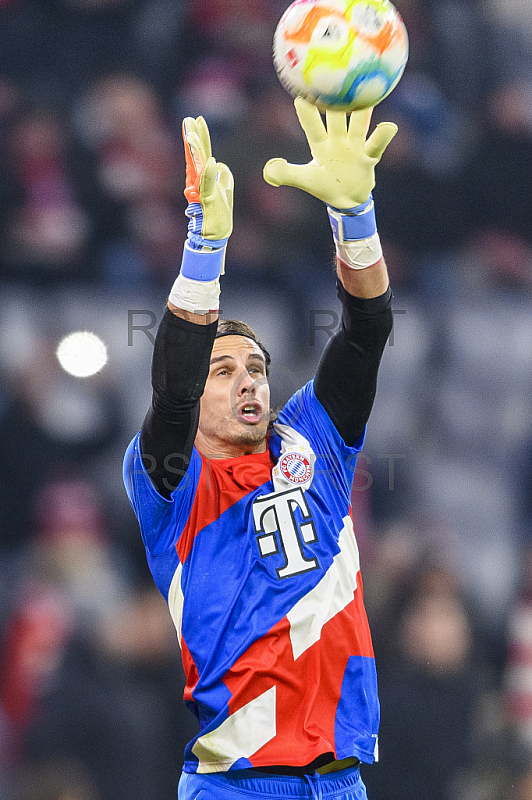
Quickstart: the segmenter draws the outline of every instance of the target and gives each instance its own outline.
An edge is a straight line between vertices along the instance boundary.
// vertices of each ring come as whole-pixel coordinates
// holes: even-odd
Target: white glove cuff
[[[378,233],[366,239],[340,242],[335,242],[337,256],[340,261],[350,269],[359,270],[367,268],[377,263],[383,257],[382,249]]]
[[[168,298],[171,303],[179,308],[195,314],[204,315],[210,312],[217,312],[219,308],[220,282],[218,278],[208,281],[199,281],[192,279],[186,277],[180,273],[177,277],[174,283]]]

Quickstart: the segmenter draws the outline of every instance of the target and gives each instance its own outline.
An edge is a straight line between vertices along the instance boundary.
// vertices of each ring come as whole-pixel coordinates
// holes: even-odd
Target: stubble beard
[[[233,437],[231,437],[234,443],[246,447],[256,447],[264,443],[267,435],[267,429],[262,426],[254,428],[248,428],[243,426],[241,430],[236,432]]]
[[[223,420],[209,420],[209,424],[200,427],[202,434],[214,444],[223,452],[228,445],[245,451],[239,454],[243,455],[258,451],[257,449],[264,444],[268,434],[270,425],[271,413],[264,419],[254,424],[246,423],[237,418],[235,414],[231,413]]]

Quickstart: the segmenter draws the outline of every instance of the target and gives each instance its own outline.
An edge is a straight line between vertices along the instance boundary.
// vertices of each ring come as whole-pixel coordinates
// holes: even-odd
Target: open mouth
[[[248,401],[240,406],[238,409],[238,417],[240,421],[252,424],[261,421],[262,417],[262,408],[261,404],[255,401]]]

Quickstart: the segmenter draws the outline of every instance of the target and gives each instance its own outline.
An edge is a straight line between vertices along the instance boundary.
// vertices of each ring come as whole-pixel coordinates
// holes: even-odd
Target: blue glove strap
[[[190,246],[188,239],[184,246],[181,268],[181,274],[185,277],[193,280],[205,282],[214,280],[219,277],[224,264],[225,254],[225,245],[217,249],[203,251]]]
[[[191,248],[196,250],[211,249],[218,249],[227,245],[228,238],[217,240],[213,240],[194,234],[189,233],[187,237],[188,243]]]
[[[351,241],[367,239],[374,235],[377,231],[375,212],[372,194],[367,202],[358,206],[348,209],[336,209],[328,206],[329,218],[335,240],[340,243],[347,241]]]

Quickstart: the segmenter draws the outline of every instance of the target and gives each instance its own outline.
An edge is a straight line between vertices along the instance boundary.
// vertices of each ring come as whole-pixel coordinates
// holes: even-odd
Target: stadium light
[[[67,373],[80,378],[89,377],[100,371],[107,362],[107,349],[103,341],[96,334],[86,331],[79,331],[68,334],[60,342],[56,351],[56,355],[61,366]]]

